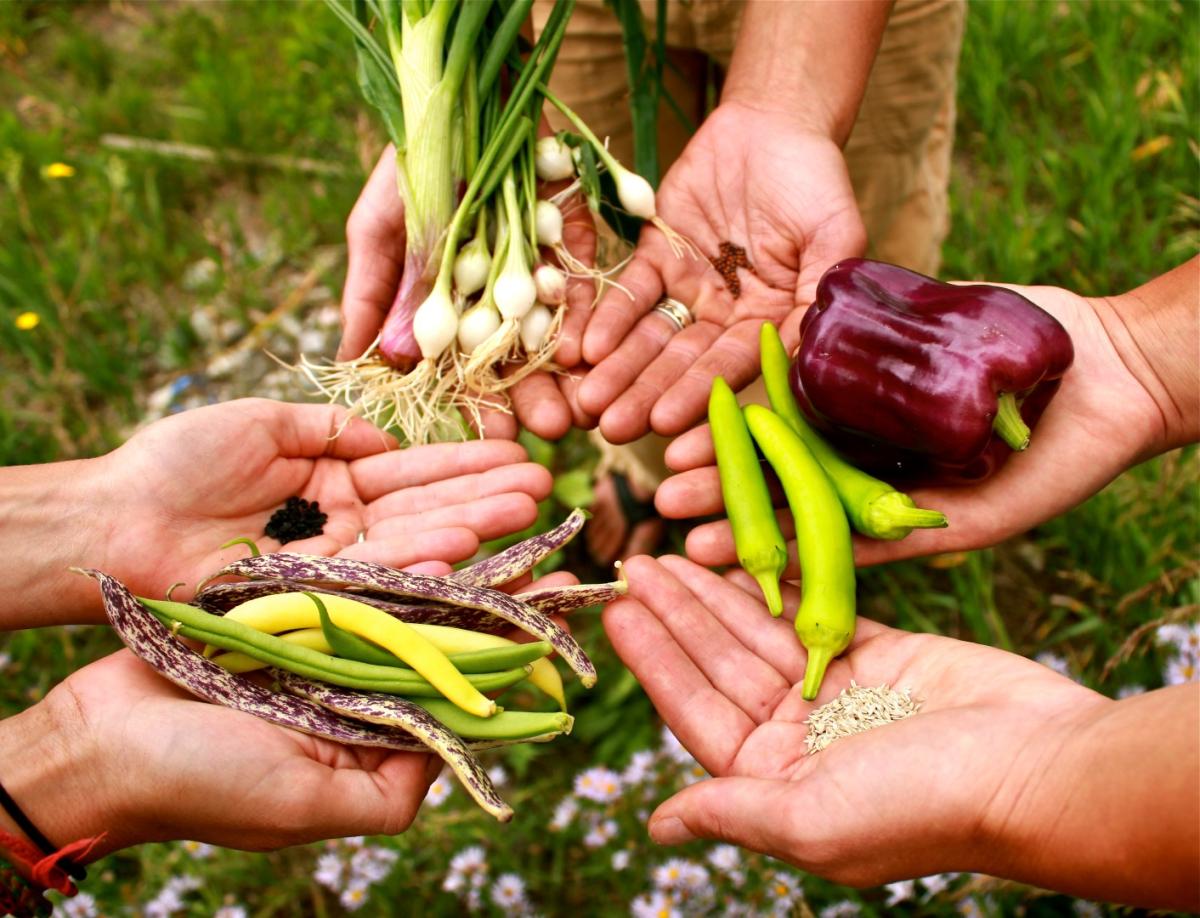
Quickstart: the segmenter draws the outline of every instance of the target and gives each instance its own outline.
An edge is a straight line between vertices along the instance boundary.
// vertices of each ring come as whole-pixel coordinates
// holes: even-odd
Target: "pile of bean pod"
[[[578,608],[612,601],[625,592],[625,582],[545,588],[510,596],[496,588],[525,574],[581,531],[586,515],[577,509],[559,526],[444,577],[413,574],[369,562],[286,553],[259,554],[230,563],[203,581],[191,604],[136,597],[113,577],[98,571],[84,571],[100,582],[108,619],[127,646],[155,670],[198,697],[259,716],[271,722],[346,744],[438,753],[480,806],[503,822],[512,817],[473,752],[514,742],[546,741],[571,730],[573,719],[566,713],[561,678],[547,655],[557,651],[586,687],[595,683],[595,669],[577,642],[551,618]],[[559,702],[561,712],[506,711],[485,695],[526,681]],[[498,635],[515,627],[537,640],[520,644]],[[199,640],[208,646],[198,651],[180,638]]]

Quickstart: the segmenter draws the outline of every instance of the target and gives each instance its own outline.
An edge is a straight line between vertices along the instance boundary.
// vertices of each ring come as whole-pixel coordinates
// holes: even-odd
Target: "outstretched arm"
[[[67,569],[87,565],[112,573],[141,595],[160,596],[177,580],[190,586],[247,549],[243,545],[222,551],[219,546],[233,538],[250,537],[265,551],[280,550],[280,543],[262,535],[269,516],[294,494],[318,502],[328,518],[322,535],[288,543],[286,550],[377,561],[399,567],[434,562],[428,572],[439,573],[474,554],[481,542],[518,531],[536,520],[536,502],[548,494],[552,481],[546,469],[527,461],[522,447],[506,441],[474,441],[397,450],[391,438],[337,406],[288,404],[259,399],[247,399],[188,411],[151,425],[109,455],[77,462],[0,469],[0,562],[7,584],[0,596],[0,629],[104,620],[95,586]]]
[[[1056,287],[1015,288],[1057,317],[1070,332],[1075,346],[1076,360],[1038,426],[1029,449],[1013,456],[997,474],[976,486],[916,489],[911,493],[919,505],[944,511],[951,525],[945,530],[917,530],[897,543],[859,539],[855,554],[862,565],[909,557],[989,546],[1077,506],[1131,466],[1165,451],[1200,439],[1200,369],[1195,344],[1200,338],[1200,260],[1199,256],[1131,292],[1113,297],[1085,298]],[[707,426],[686,433],[668,448],[667,463],[679,473],[662,484],[655,501],[665,517],[690,518],[723,511]],[[735,563],[732,535],[726,520],[697,526],[688,536],[688,557],[708,566]]]
[[[891,3],[778,3],[767,0],[747,5],[723,98],[664,179],[658,194],[658,215],[697,246],[701,257],[677,256],[661,232],[647,225],[620,283],[600,300],[583,337],[583,358],[594,367],[580,387],[579,402],[584,411],[600,418],[600,429],[611,443],[629,442],[651,429],[669,437],[688,429],[702,416],[712,378],[719,373],[737,390],[758,375],[758,328],[764,318],[784,325],[785,340],[794,343],[800,315],[824,270],[840,258],[861,254],[867,241],[841,150],[854,122]],[[740,270],[738,297],[708,260],[717,257],[723,242],[743,247],[755,274]],[[664,294],[685,303],[694,315],[695,324],[673,335],[673,325],[651,310]]]
[[[906,633],[861,618],[849,651],[832,663],[815,705],[800,698],[805,655],[787,618],[771,619],[750,577],[739,571],[726,580],[682,558],[640,558],[628,562],[630,595],[605,609],[605,630],[673,732],[714,778],[677,793],[650,817],[649,832],[661,844],[680,844],[697,838],[720,839],[771,855],[838,882],[864,886],[945,871],[979,871],[1089,897],[1157,907],[1194,908],[1200,903],[1200,730],[1200,686],[1189,685],[1115,703],[1032,661],[996,649],[932,635]],[[829,701],[852,682],[908,689],[922,705],[913,717],[837,741],[814,756],[805,754],[805,720],[814,707]],[[785,608],[795,609],[797,592],[785,590]]]

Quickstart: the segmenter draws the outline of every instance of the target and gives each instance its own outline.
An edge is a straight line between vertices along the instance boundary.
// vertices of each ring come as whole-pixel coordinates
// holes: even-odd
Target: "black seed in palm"
[[[323,534],[323,526],[327,519],[327,514],[321,512],[317,501],[310,502],[297,496],[287,498],[284,506],[276,511],[269,520],[265,528],[265,534],[269,537],[277,539],[282,544]]]

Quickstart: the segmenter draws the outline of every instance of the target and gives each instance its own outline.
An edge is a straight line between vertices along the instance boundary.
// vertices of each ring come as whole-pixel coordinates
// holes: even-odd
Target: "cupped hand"
[[[821,274],[838,259],[863,253],[866,239],[842,153],[833,140],[785,117],[728,102],[713,111],[664,178],[657,196],[658,215],[673,229],[691,240],[699,255],[676,255],[663,232],[647,224],[632,260],[618,279],[623,289],[611,288],[600,300],[584,332],[582,358],[593,366],[580,388],[579,403],[585,411],[598,417],[601,431],[611,443],[629,442],[651,430],[671,437],[688,429],[703,415],[713,377],[720,374],[737,390],[758,376],[758,333],[763,319],[784,324],[785,342],[796,343],[800,309],[809,303]],[[724,241],[743,247],[754,272],[739,271],[741,294],[735,299],[708,258],[716,258]],[[677,334],[671,321],[652,311],[664,294],[686,304],[697,321]]]
[[[856,561],[866,565],[911,557],[990,546],[1069,510],[1092,495],[1126,469],[1165,447],[1165,418],[1154,397],[1131,371],[1112,335],[1116,316],[1110,300],[1087,299],[1057,287],[1012,287],[1055,316],[1071,334],[1075,349],[1075,361],[1033,432],[1029,449],[1013,455],[994,476],[976,484],[917,488],[909,492],[919,506],[941,510],[949,520],[949,528],[916,530],[902,540],[891,542],[856,537]],[[690,518],[724,512],[708,427],[688,431],[668,448],[666,461],[677,473],[659,486],[655,506],[668,518]],[[687,555],[705,566],[737,563],[729,523],[723,520],[699,525],[687,537]],[[782,522],[786,536],[791,537],[791,519],[785,510]],[[793,542],[788,576],[798,571]]]
[[[187,839],[247,850],[267,850],[310,841],[359,834],[402,833],[412,821],[441,763],[430,755],[348,746],[280,727],[246,713],[199,701],[154,672],[125,649],[75,672],[40,703],[17,717],[17,727],[38,731],[54,756],[28,766],[34,772],[53,770],[53,780],[42,787],[35,779],[21,791],[34,822],[56,843],[107,833],[92,857],[142,842]],[[19,757],[11,766],[21,775],[26,773]]]
[[[630,595],[606,608],[603,624],[617,651],[641,683],[669,727],[714,779],[692,785],[661,805],[650,818],[649,832],[661,844],[678,844],[698,838],[719,839],[768,854],[840,883],[867,885],[955,869],[1004,873],[1014,814],[1076,721],[1110,702],[1035,662],[992,648],[931,635],[894,630],[861,618],[850,650],[831,664],[816,702],[802,701],[800,687],[806,656],[787,618],[772,620],[749,577],[731,582],[680,557],[628,561]],[[909,691],[922,704],[916,716],[840,740],[813,756],[806,755],[804,720],[852,682],[864,686],[888,685]],[[795,609],[797,596],[791,590],[784,607]]]
[[[248,398],[185,412],[149,426],[108,456],[94,460],[111,521],[96,532],[94,549],[83,556],[88,564],[112,573],[139,595],[160,596],[175,581],[192,585],[247,550],[242,546],[220,549],[230,539],[249,536],[265,553],[285,547],[262,534],[270,515],[294,494],[317,503],[328,516],[321,535],[287,543],[286,551],[377,561],[398,567],[433,562],[432,574],[473,555],[482,542],[518,531],[535,522],[538,502],[548,494],[553,480],[544,468],[527,460],[522,446],[506,441],[473,441],[395,449],[395,442],[365,421],[349,418],[345,409],[333,405],[291,404]]]
[[[353,359],[365,352],[379,332],[399,289],[406,244],[403,203],[397,191],[394,148],[390,144],[383,152],[351,212],[346,225],[348,266],[342,301],[343,336],[336,355],[339,360]],[[566,308],[554,360],[567,373],[557,374],[540,371],[528,375],[510,388],[511,412],[500,410],[486,411],[482,420],[486,437],[515,439],[519,423],[540,437],[557,440],[574,425],[584,427],[596,423],[580,408],[575,395],[579,375],[568,372],[580,364],[581,340],[596,295],[590,278],[569,277],[566,292]],[[589,210],[578,196],[564,203],[563,245],[583,264],[594,263],[597,233]],[[558,193],[566,183],[543,184],[543,195]],[[520,367],[510,367],[505,372],[515,372]]]

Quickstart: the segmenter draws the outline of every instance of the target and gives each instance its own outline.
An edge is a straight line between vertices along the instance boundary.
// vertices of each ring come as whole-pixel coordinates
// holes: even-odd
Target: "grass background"
[[[382,136],[359,100],[346,40],[332,16],[316,3],[9,3],[0,3],[0,461],[11,465],[99,454],[122,440],[156,386],[203,363],[214,347],[204,327],[234,338],[294,291],[314,264],[325,264],[305,298],[308,307],[336,302],[344,264],[336,255],[346,218]],[[1084,294],[1119,293],[1182,262],[1200,250],[1200,79],[1200,7],[1194,1],[1124,2],[975,2],[970,8],[960,73],[957,143],[952,183],[953,227],[945,248],[944,276],[1066,285]],[[1074,674],[1102,691],[1160,684],[1163,661],[1145,636],[1127,647],[1103,683],[1101,672],[1139,627],[1167,616],[1195,616],[1200,603],[1197,575],[1198,471],[1193,451],[1147,462],[1071,513],[992,550],[890,566],[861,575],[863,612],[896,625],[1065,656]],[[517,820],[498,837],[459,794],[397,842],[404,863],[364,910],[385,915],[401,895],[407,911],[455,913],[458,902],[437,889],[449,855],[462,844],[494,838],[517,853],[533,897],[546,912],[620,912],[645,879],[603,870],[578,851],[554,853],[544,840],[551,805],[567,790],[574,771],[598,761],[618,765],[657,734],[653,713],[637,687],[606,650],[594,622],[577,626],[602,666],[601,689],[576,703],[579,725],[572,741],[514,753],[505,766],[522,777]],[[338,913],[336,899],[311,882],[311,848],[266,855],[221,853],[201,866],[209,886],[192,911],[204,915],[230,895],[257,914]],[[114,646],[105,629],[56,630],[9,635],[2,648],[11,658],[0,687],[0,712],[8,715],[42,696],[61,676]],[[109,858],[89,886],[109,912],[147,900],[187,859],[178,846],[150,846]],[[545,519],[553,519],[586,483],[588,450],[577,438],[556,446],[530,444],[560,476],[562,502],[547,501]],[[243,158],[207,163],[113,147],[113,133],[242,152]],[[1067,900],[1003,886],[986,900],[1001,913],[1070,911]],[[814,908],[848,894],[808,879],[804,886]],[[314,160],[329,168],[319,173],[262,159],[277,155]],[[70,164],[75,176],[55,181],[40,171],[53,161]],[[37,329],[21,331],[14,319],[29,310],[41,317]],[[879,893],[861,896],[866,912],[882,910]]]

